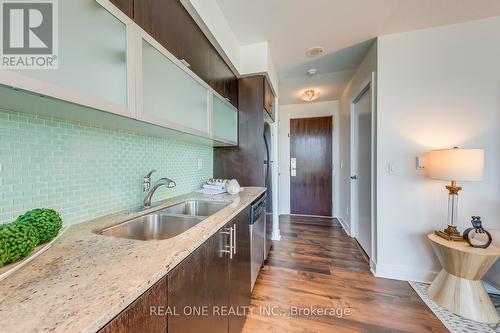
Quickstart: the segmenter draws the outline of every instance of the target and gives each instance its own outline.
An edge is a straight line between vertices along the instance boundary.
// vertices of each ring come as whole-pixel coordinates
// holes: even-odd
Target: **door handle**
[[[350,177],[352,180],[356,180],[359,179],[357,175],[354,175]]]
[[[233,227],[228,227],[230,228],[223,229],[225,230],[220,232],[223,234],[231,236],[230,237],[229,245],[225,245],[225,249],[220,252],[225,253],[229,253],[230,260],[231,259],[233,258]]]

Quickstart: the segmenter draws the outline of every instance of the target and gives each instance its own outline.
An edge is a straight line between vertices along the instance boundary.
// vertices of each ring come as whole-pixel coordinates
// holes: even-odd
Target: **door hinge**
[[[290,133],[288,133],[288,137],[291,137]]]

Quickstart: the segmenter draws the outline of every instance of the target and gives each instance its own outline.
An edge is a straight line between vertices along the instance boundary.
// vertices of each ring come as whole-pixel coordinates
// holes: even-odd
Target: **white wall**
[[[338,120],[339,110],[339,105],[338,101],[326,101],[324,102],[315,102],[304,104],[281,105],[279,116],[279,209],[279,214],[290,214],[290,148],[288,135],[290,130],[290,119],[329,116],[333,116],[333,157],[334,161],[333,168],[333,215],[336,216],[338,208],[338,202],[337,197],[339,192],[338,187],[338,163],[334,163],[338,160],[338,144],[339,124]]]
[[[193,11],[191,10],[190,5],[192,6],[208,30],[209,30],[213,37],[212,43],[213,42],[217,43],[220,48],[224,53],[229,61],[233,64],[236,69],[238,68],[240,59],[240,44],[225,17],[216,0],[183,0],[181,1],[191,14],[194,15]]]
[[[264,41],[246,45],[242,45],[240,48],[240,58],[238,70],[241,76],[246,76],[258,74],[265,74],[268,78],[275,95],[278,95],[278,77],[268,42]]]
[[[372,73],[377,71],[377,45],[375,42],[370,49],[343,92],[340,101],[340,133],[339,138],[340,142],[339,153],[339,160],[340,164],[339,175],[339,206],[338,215],[339,219],[347,233],[350,234],[351,230],[351,207],[350,203],[351,191],[351,179],[350,181],[351,172],[351,106],[353,102],[367,85],[370,81],[372,77]],[[374,137],[377,134],[373,133]]]
[[[464,188],[460,195],[458,224],[461,231],[469,226],[470,215],[482,215],[485,228],[500,228],[500,17],[380,37],[378,43],[378,235],[378,252],[377,275],[416,280],[431,280],[440,267],[425,234],[446,226],[447,199],[446,183],[429,179],[416,169],[415,160],[417,155],[435,148],[448,148],[456,145],[468,148],[484,148],[486,152],[484,181],[461,184]],[[398,174],[388,175],[388,163],[393,163],[399,170]]]
[[[272,57],[269,46],[267,41],[257,42],[253,44],[245,45],[241,45],[231,28],[219,5],[216,0],[181,0],[181,2],[205,34],[222,56],[227,63],[238,76],[247,76],[259,74],[265,74],[269,78],[271,86],[277,96],[278,93],[278,77]]]

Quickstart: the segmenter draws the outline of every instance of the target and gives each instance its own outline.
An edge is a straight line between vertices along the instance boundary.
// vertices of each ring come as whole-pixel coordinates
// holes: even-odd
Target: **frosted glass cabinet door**
[[[143,108],[142,112],[146,120],[151,120],[165,126],[189,132],[195,134],[208,136],[209,131],[208,124],[208,89],[203,86],[154,47],[142,38],[142,42],[143,102]]]
[[[101,101],[113,103],[123,107],[127,107],[127,26],[106,10],[94,0],[58,0],[59,42],[59,54],[58,58],[59,68],[55,70],[18,70],[17,72],[64,88],[83,96],[95,98]]]
[[[214,94],[213,96],[213,134],[216,139],[218,138],[231,143],[237,144],[238,138],[238,111],[231,105],[227,102],[222,100]]]

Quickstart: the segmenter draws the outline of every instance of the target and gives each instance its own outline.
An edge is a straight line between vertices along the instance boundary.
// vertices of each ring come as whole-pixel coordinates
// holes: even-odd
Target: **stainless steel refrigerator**
[[[264,133],[263,133],[265,149],[264,171],[265,179],[265,185],[267,188],[266,217],[266,226],[265,230],[266,234],[264,245],[264,260],[266,260],[270,251],[272,244],[273,215],[272,194],[272,171],[273,161],[271,160],[272,156],[272,138],[270,125],[266,122],[264,122]]]

